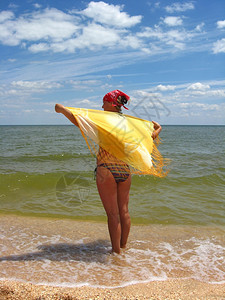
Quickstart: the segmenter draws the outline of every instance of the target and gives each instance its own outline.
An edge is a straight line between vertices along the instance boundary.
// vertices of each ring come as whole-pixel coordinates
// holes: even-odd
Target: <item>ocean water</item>
[[[0,126],[0,237],[1,241],[0,256],[0,278],[11,278],[41,283],[75,286],[83,285],[102,286],[123,286],[131,283],[172,278],[193,278],[208,282],[221,283],[225,282],[225,270],[224,266],[225,246],[225,126],[164,126],[160,135],[162,140],[159,149],[163,155],[171,160],[169,174],[164,178],[133,175],[129,206],[132,222],[132,228],[127,250],[120,256],[109,254],[110,244],[107,230],[105,213],[98,194],[94,178],[95,159],[91,156],[78,128],[70,126]]]

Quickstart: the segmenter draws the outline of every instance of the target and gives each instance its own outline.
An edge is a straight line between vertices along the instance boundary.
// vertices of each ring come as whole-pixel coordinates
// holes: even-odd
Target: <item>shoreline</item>
[[[108,289],[110,288],[97,288],[87,286],[79,287],[61,287],[42,285],[36,285],[31,283],[7,280],[0,280],[0,300],[16,300],[51,299],[63,299],[67,300],[78,299],[133,299],[180,299],[184,300],[189,299],[213,299],[220,300],[225,299],[225,284],[213,284],[201,282],[193,279],[172,279],[164,281],[154,281],[147,283],[140,283],[118,288]]]
[[[76,289],[87,283],[86,287],[116,290],[117,288],[128,289],[130,285],[149,284],[154,281],[166,280],[167,283],[174,279],[187,280],[193,280],[218,286],[225,284],[225,270],[221,258],[225,254],[224,235],[224,229],[217,227],[212,228],[208,227],[199,229],[199,227],[150,225],[144,226],[132,226],[127,249],[120,255],[110,255],[111,247],[106,223],[86,222],[67,220],[12,216],[0,217],[1,233],[0,240],[2,244],[0,262],[0,277],[8,282],[30,282],[36,286],[40,284],[50,286],[72,287]]]
[[[163,300],[170,299],[182,300],[205,299],[225,300],[225,286],[224,269],[222,265],[221,258],[224,252],[224,229],[220,227],[211,227],[201,228],[194,226],[166,226],[158,225],[132,226],[128,247],[122,255],[109,255],[108,251],[110,247],[107,224],[86,221],[86,222],[72,220],[14,216],[4,215],[0,219],[2,251],[1,258],[0,300],[32,300],[63,299],[67,300],[80,299],[136,299],[159,299]],[[195,272],[204,273],[205,281],[195,276]],[[205,249],[211,254],[203,259]],[[85,281],[87,285],[74,286]],[[193,268],[189,268],[190,263],[195,262]],[[166,280],[160,280],[163,276],[166,272]],[[129,285],[123,285],[128,279]],[[173,260],[177,255],[177,263]],[[150,273],[146,276],[146,270]],[[207,272],[211,270],[213,274]],[[150,280],[146,281],[147,276]]]

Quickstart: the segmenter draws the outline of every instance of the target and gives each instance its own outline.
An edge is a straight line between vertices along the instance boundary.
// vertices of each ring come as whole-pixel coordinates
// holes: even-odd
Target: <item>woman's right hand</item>
[[[56,104],[55,106],[55,110],[57,113],[61,113],[63,111],[64,107],[62,104]]]
[[[65,115],[74,125],[79,126],[76,119],[75,118],[72,113],[68,108],[61,104],[56,104],[55,106],[55,110],[57,113],[61,113]]]

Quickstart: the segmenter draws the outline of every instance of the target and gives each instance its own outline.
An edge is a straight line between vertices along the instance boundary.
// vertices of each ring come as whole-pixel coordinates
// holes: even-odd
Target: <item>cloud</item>
[[[98,87],[103,83],[99,80],[80,80],[74,81],[76,80],[72,80],[68,82],[72,85],[72,86],[74,89],[81,90],[91,89],[96,87],[100,88]]]
[[[183,26],[183,21],[181,17],[169,16],[162,19],[159,23],[152,28],[148,27],[133,31],[133,27],[141,22],[142,16],[131,16],[124,12],[122,5],[116,5],[108,4],[102,1],[98,2],[91,1],[87,6],[87,8],[81,11],[74,10],[66,13],[60,10],[53,8],[39,9],[38,7],[33,12],[24,14],[17,17],[10,11],[4,11],[0,13],[0,42],[5,45],[12,46],[19,46],[24,49],[28,49],[32,53],[48,52],[61,53],[74,53],[83,50],[91,51],[114,50],[131,51],[138,50],[141,55],[152,55],[166,53],[176,50],[176,51],[184,51],[190,40],[192,40],[191,48],[194,49],[193,37],[200,36],[203,24],[198,25],[194,30],[186,30]]]
[[[154,29],[146,29],[138,33],[132,32],[129,28],[141,22],[141,16],[137,16],[131,17],[126,13],[122,11],[123,7],[118,5],[110,5],[104,2],[93,2],[92,0],[84,11],[65,13],[54,8],[49,8],[42,10],[37,10],[29,14],[25,14],[15,18],[14,14],[10,12],[5,12],[1,15],[3,22],[0,26],[0,40],[3,44],[11,46],[20,46],[26,48],[31,52],[36,53],[49,51],[56,52],[66,52],[73,53],[78,50],[87,49],[91,51],[98,51],[105,48],[112,49],[137,49],[148,54],[152,54],[157,53],[158,49],[165,52],[163,44],[179,50],[185,49],[185,45],[188,40],[193,37],[193,32],[189,32],[182,28],[178,30],[166,30],[160,27],[164,24],[170,27],[181,26],[183,21],[180,17],[169,16],[163,19],[163,24],[156,25]],[[153,39],[158,39],[163,45],[153,43]],[[87,24],[80,16],[87,18]]]
[[[204,82],[185,83],[173,85],[167,85],[159,84],[147,89],[128,91],[127,92],[132,98],[130,109],[131,114],[144,118],[152,119],[156,118],[163,124],[175,124],[179,123],[184,124],[189,124],[192,116],[191,123],[220,124],[224,124],[224,119],[225,107],[224,103],[225,95],[224,81],[208,81]],[[64,99],[63,104],[68,106],[72,103],[78,107],[94,108],[99,109],[101,104],[101,97],[99,93],[99,88],[102,91],[109,90],[109,87],[102,88],[103,79],[99,80],[92,75],[88,77],[86,75],[84,80],[68,80],[60,83],[45,81],[14,81],[13,84],[0,86],[0,94],[6,97],[1,97],[1,116],[19,112],[21,118],[16,121],[22,124],[27,123],[31,123],[37,116],[37,108],[41,112],[54,113],[54,102],[42,100],[42,108],[40,109],[37,101],[33,100],[40,97],[40,92],[50,93],[56,88],[63,88],[59,92],[64,91],[65,86],[70,89],[75,87],[80,88],[87,87],[85,88],[93,90],[90,97],[82,93],[83,98],[76,97],[75,99]],[[27,122],[24,114],[30,112],[30,118]],[[47,116],[45,122],[52,122]],[[8,119],[2,120],[2,122],[9,123]],[[50,98],[45,96],[46,100]],[[56,122],[53,119],[52,123]]]
[[[136,16],[130,17],[127,13],[123,12],[121,12],[123,8],[123,6],[119,5],[111,5],[101,1],[99,2],[93,2],[93,1],[89,3],[87,8],[80,13],[92,19],[96,22],[107,25],[116,27],[123,28],[131,27],[141,22],[142,16]]]
[[[175,95],[180,99],[187,99],[188,101],[192,101],[191,99],[195,98],[199,100],[200,99],[209,99],[211,102],[213,98],[214,99],[224,99],[225,97],[225,89],[220,87],[216,87],[216,85],[212,86],[206,83],[202,83],[198,82],[198,83],[189,84],[186,89],[182,89]],[[222,80],[221,83],[222,85]]]
[[[183,28],[170,30],[168,31],[159,26],[155,26],[154,28],[146,27],[140,34],[139,32],[137,36],[144,37],[155,40],[160,42],[160,44],[156,44],[155,46],[159,46],[156,48],[156,53],[160,51],[160,50],[164,50],[165,52],[165,45],[174,47],[175,49],[184,50],[187,41],[192,38],[195,34],[194,32],[188,32],[184,29]],[[152,47],[153,43],[151,43]]]
[[[183,22],[183,20],[179,17],[171,16],[167,16],[169,17],[165,17],[163,21],[164,21],[164,23],[168,26],[181,26]]]
[[[7,20],[9,20],[13,18],[14,17],[14,13],[10,11],[3,11],[1,12],[0,13],[0,23],[2,23],[6,21]]]
[[[49,8],[36,10],[31,13],[20,15],[17,19],[11,11],[4,11],[0,13],[0,42],[5,45],[12,46],[20,46],[34,53],[50,51],[57,52],[68,52],[72,53],[78,50],[87,48],[92,51],[98,50],[104,48],[111,48],[116,47],[125,48],[129,47],[133,49],[141,48],[142,44],[140,40],[128,28],[140,23],[142,16],[130,16],[126,13],[121,11],[123,6],[116,6],[101,2],[90,2],[87,8],[80,12],[74,12],[66,13],[54,8]]]
[[[79,104],[90,105],[93,103],[89,100],[87,99],[85,99],[81,101],[80,100]]]
[[[206,84],[203,84],[199,82],[192,84],[186,89],[191,90],[195,90],[204,91],[208,89],[210,89],[210,85]]]
[[[34,109],[26,109],[22,111],[25,113],[30,113],[34,112]],[[45,111],[45,110],[44,109],[44,111]]]
[[[41,8],[41,5],[37,3],[35,3],[32,5],[36,8]]]
[[[181,2],[176,2],[169,6],[166,6],[165,9],[168,13],[181,12],[183,12],[189,10],[193,10],[195,7],[193,3],[191,2],[179,3]]]
[[[38,52],[50,50],[54,52],[68,52],[72,53],[79,49],[83,49],[87,48],[93,51],[106,47],[115,47],[115,45],[121,45],[121,36],[122,32],[119,31],[112,28],[106,28],[99,24],[91,23],[82,29],[82,33],[78,36],[74,38],[67,39],[61,42],[43,43],[34,44],[28,48],[33,52]]]
[[[163,92],[166,91],[171,91],[176,89],[176,86],[168,85],[164,86],[166,85],[161,85],[161,84],[157,86],[156,89],[156,90],[163,91]]]
[[[42,40],[49,40],[55,42],[60,42],[64,40],[69,38],[79,30],[79,28],[76,24],[74,17],[54,8],[48,8],[42,11],[36,11],[30,14],[26,14],[21,16],[17,19],[8,12],[9,18],[0,24],[0,40],[3,44],[11,46],[15,46],[20,44],[24,41],[31,42]]]
[[[154,3],[148,1],[147,4],[151,9],[152,13],[153,12],[157,9],[159,9],[161,4],[160,3],[159,1]]]
[[[213,53],[216,54],[221,53],[225,53],[225,38],[222,39],[217,41],[213,44]]]
[[[195,102],[191,102],[193,103],[179,103],[178,102],[177,107],[179,107],[183,109],[190,109],[194,110],[199,109],[205,111],[211,111],[213,110],[218,111],[220,109],[220,105],[216,104],[211,104]]]
[[[190,83],[175,85],[163,85],[161,84],[149,89],[146,89],[145,92],[150,93],[154,93],[155,91],[159,91],[163,93],[158,93],[159,98],[166,103],[175,103],[183,101],[184,97],[188,102],[191,102],[193,98],[199,99],[199,97],[212,100],[214,98],[221,99],[225,98],[225,94],[224,81],[210,81],[202,83],[203,82]]]
[[[203,21],[202,23],[197,25],[195,29],[195,31],[200,32],[202,31],[204,26],[205,26],[205,24]]]
[[[162,84],[143,90],[135,90],[129,93],[132,99],[133,105],[134,103],[135,115],[146,119],[152,119],[157,118],[163,124],[176,124],[174,123],[189,124],[193,123],[202,124],[224,124],[224,120],[225,106],[224,102],[225,96],[225,89],[223,88],[224,82],[220,81],[216,82],[211,81],[209,82],[188,83],[175,85],[162,85]],[[135,107],[136,103],[139,103],[138,108]],[[192,118],[191,123],[190,122],[190,117]],[[160,91],[158,93],[154,91]]]
[[[61,84],[52,82],[44,81],[14,81],[10,84],[14,87],[25,89],[34,90],[44,90],[48,89],[57,88],[61,87]]]
[[[21,97],[30,97],[31,94],[37,94],[46,92],[48,90],[53,90],[61,88],[62,86],[60,83],[47,81],[25,81],[19,80],[21,81],[13,81],[8,85],[3,85],[0,89],[0,95],[3,97],[14,96],[18,99]]]
[[[17,61],[17,59],[11,58],[10,58],[7,60],[11,63],[13,63]]]
[[[34,53],[43,52],[50,50],[51,47],[46,43],[37,43],[39,44],[34,44],[27,48],[30,50],[30,51]]]
[[[225,28],[225,20],[221,21],[219,21],[217,22],[217,26],[219,29],[224,28]]]

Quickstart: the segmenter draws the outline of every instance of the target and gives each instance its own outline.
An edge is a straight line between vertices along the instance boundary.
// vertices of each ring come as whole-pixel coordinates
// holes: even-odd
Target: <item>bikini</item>
[[[130,170],[128,165],[127,164],[123,164],[111,163],[102,163],[98,165],[97,166],[95,169],[95,173],[96,175],[97,168],[100,167],[104,167],[108,169],[110,171],[114,178],[116,182],[116,183],[123,182],[127,180],[130,174]]]

